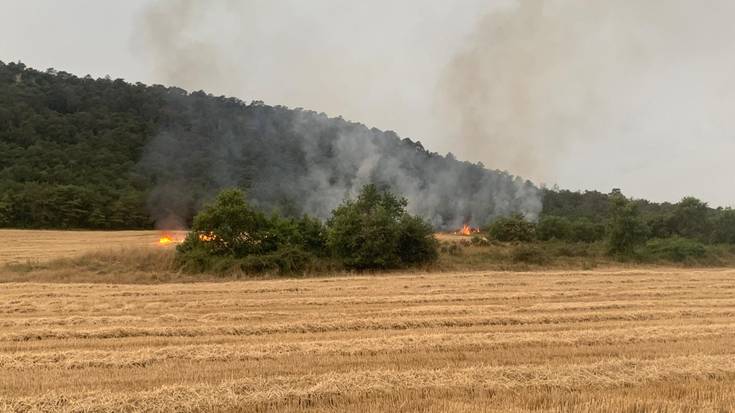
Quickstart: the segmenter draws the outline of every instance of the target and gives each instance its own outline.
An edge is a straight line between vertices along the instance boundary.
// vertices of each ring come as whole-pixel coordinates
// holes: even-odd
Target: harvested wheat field
[[[170,247],[171,245],[160,245],[159,241],[162,233],[158,231],[65,231],[43,230],[12,230],[2,229],[0,233],[2,244],[0,248],[0,265],[30,262],[42,262],[57,259],[73,257],[97,251],[104,251],[146,247],[153,248]],[[165,233],[175,239],[183,239],[185,233],[181,231],[169,231]]]
[[[678,269],[575,272],[485,272],[144,285],[0,283],[0,411],[297,411],[301,412],[386,411],[493,411],[722,412],[735,410],[735,271]]]

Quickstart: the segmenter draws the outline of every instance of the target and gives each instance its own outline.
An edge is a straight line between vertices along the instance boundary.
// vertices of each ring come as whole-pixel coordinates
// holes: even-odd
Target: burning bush
[[[226,190],[219,194],[214,203],[206,206],[195,216],[191,231],[184,243],[178,249],[182,254],[194,249],[201,249],[212,255],[223,256],[243,257],[249,254],[268,252],[277,247],[270,237],[270,224],[265,216],[248,205],[242,192],[238,190]]]
[[[222,271],[237,269],[247,272],[265,272],[290,273],[303,271],[317,256],[324,255],[325,233],[323,225],[317,220],[305,216],[300,219],[286,219],[276,215],[269,218],[249,205],[240,190],[226,190],[219,195],[213,204],[208,205],[195,217],[191,231],[184,242],[178,248],[179,260],[185,269],[196,271]]]
[[[234,269],[249,273],[265,272],[278,273],[298,273],[314,267],[331,268],[335,257],[344,267],[357,269],[392,268],[435,261],[438,257],[437,244],[431,226],[420,218],[409,215],[405,212],[406,200],[368,185],[364,187],[356,201],[347,200],[335,210],[326,228],[319,220],[306,216],[298,219],[275,216],[268,217],[248,205],[242,192],[237,190],[224,191],[195,217],[192,230],[177,250],[180,262],[185,269],[196,271],[225,271]]]
[[[332,218],[328,221],[327,244],[330,250],[347,268],[366,269],[392,268],[431,262],[438,258],[438,246],[431,226],[420,218],[409,215],[405,210],[407,201],[386,191],[379,191],[375,185],[368,185],[363,187],[356,200],[346,200],[333,213]]]

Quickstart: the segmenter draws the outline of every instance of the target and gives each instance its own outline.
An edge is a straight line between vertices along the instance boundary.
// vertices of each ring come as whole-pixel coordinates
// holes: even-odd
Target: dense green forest
[[[251,205],[262,210],[296,218],[306,213],[324,220],[346,197],[354,197],[362,186],[371,182],[408,198],[408,211],[422,217],[437,229],[451,229],[466,223],[481,227],[503,216],[518,214],[539,223],[536,236],[549,239],[563,235],[577,241],[605,237],[607,223],[614,219],[613,201],[617,193],[583,192],[539,188],[516,176],[427,151],[419,142],[315,112],[215,96],[157,85],[131,84],[119,79],[82,77],[56,70],[37,71],[19,63],[0,63],[0,227],[120,229],[178,225],[188,226],[196,212],[224,188],[243,188]],[[683,237],[711,242],[735,242],[735,216],[732,210],[710,207],[697,199],[687,198],[676,204],[631,200],[649,238]]]
[[[648,239],[679,237],[713,243],[735,243],[735,210],[728,208],[712,208],[705,202],[693,197],[687,197],[676,203],[658,203],[637,199],[625,199],[629,206],[635,213],[636,219],[640,221]],[[539,227],[541,238],[549,238],[543,235],[543,230],[548,229],[552,221],[563,221],[571,225],[586,225],[591,233],[597,228],[598,240],[606,235],[602,230],[615,216],[615,201],[623,195],[615,188],[609,195],[595,191],[575,192],[558,190],[544,190],[544,202]]]
[[[396,134],[306,110],[267,105],[257,100],[247,104],[240,100],[156,85],[130,84],[122,80],[81,78],[58,70],[36,71],[18,63],[0,63],[0,226],[28,228],[148,228],[154,226],[188,226],[198,209],[225,187],[245,189],[250,203],[260,209],[294,217],[306,213],[324,219],[346,198],[355,195],[364,184],[372,183],[395,191],[408,199],[410,212],[426,218],[435,228],[450,228],[468,221],[479,225],[497,216],[518,212],[533,218],[541,210],[541,192],[534,184],[504,172],[488,170],[483,165],[458,161],[450,154],[443,156],[425,150],[421,143],[399,138]]]

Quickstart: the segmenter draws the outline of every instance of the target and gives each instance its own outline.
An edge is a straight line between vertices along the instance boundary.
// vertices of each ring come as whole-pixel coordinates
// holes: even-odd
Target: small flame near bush
[[[467,224],[464,224],[462,228],[455,231],[455,234],[458,235],[471,236],[469,235],[475,234],[480,232],[479,228],[472,227]]]
[[[161,232],[159,237],[158,244],[162,246],[166,246],[183,242],[183,238],[180,237],[173,233],[169,232]]]

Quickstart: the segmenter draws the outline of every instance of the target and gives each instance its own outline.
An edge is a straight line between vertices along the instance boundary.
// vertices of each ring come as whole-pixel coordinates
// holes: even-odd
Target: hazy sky
[[[120,77],[132,82],[161,83],[294,107],[302,107],[341,116],[421,141],[428,149],[516,173],[539,182],[574,189],[596,189],[606,192],[617,186],[630,196],[673,201],[691,193],[715,205],[735,205],[735,117],[729,113],[735,106],[735,31],[729,20],[735,13],[735,3],[728,0],[627,0],[605,1],[583,0],[405,0],[401,1],[291,0],[205,1],[0,0],[0,61],[21,61],[40,70],[52,67],[81,75]]]

